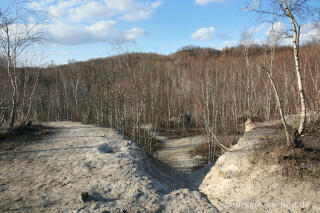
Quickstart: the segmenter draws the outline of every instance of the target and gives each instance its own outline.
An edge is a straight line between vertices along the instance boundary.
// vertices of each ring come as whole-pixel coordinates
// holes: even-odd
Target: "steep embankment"
[[[20,212],[24,211],[35,212],[41,211],[48,212],[69,212],[73,210],[87,212],[101,212],[105,211],[116,212],[154,212],[158,211],[171,212],[215,212],[216,210],[200,192],[190,190],[191,186],[180,173],[157,160],[148,156],[143,152],[132,142],[124,138],[114,130],[76,123],[66,122],[47,123],[51,128],[51,134],[46,139],[12,151],[0,152],[0,210],[5,211]]]
[[[206,176],[200,187],[201,191],[206,194],[211,203],[216,206],[219,210],[227,212],[315,212],[320,212],[320,193],[319,189],[320,181],[319,179],[312,181],[303,179],[296,180],[281,174],[283,173],[279,164],[270,164],[269,159],[263,159],[263,155],[259,156],[257,151],[266,146],[271,141],[276,139],[282,131],[274,127],[281,122],[279,121],[270,122],[260,123],[255,126],[259,128],[254,128],[254,123],[246,127],[247,132],[245,134],[231,150],[222,155]],[[290,122],[294,119],[287,118]],[[319,149],[319,137],[318,140],[318,147]]]

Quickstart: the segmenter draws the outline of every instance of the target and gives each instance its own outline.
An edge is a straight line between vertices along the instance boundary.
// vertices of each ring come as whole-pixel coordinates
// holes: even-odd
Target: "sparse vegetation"
[[[0,125],[19,125],[28,120],[37,121],[57,121],[61,120],[74,121],[114,128],[139,144],[147,151],[155,152],[158,146],[154,137],[143,130],[141,126],[145,124],[152,124],[153,130],[161,135],[172,137],[179,137],[190,136],[197,134],[205,134],[208,139],[208,161],[215,160],[221,149],[227,150],[229,146],[225,146],[216,139],[222,135],[239,135],[243,128],[244,121],[249,117],[255,116],[265,119],[274,119],[280,117],[279,103],[272,91],[268,76],[261,72],[259,66],[266,61],[271,61],[272,67],[276,72],[271,72],[274,86],[278,91],[284,114],[295,114],[307,111],[300,107],[304,99],[308,101],[308,111],[319,111],[319,98],[320,79],[317,68],[320,64],[320,44],[316,41],[301,46],[298,40],[294,40],[298,51],[299,64],[294,60],[288,60],[292,55],[292,49],[287,46],[280,47],[270,43],[259,45],[252,43],[247,43],[221,50],[191,46],[183,47],[175,53],[167,56],[149,53],[125,53],[115,56],[82,62],[70,61],[68,65],[52,66],[45,68],[23,66],[17,67],[18,56],[7,55],[16,53],[3,51],[2,62],[10,66],[0,66],[0,80],[1,84],[0,105]],[[26,45],[39,40],[41,35],[36,33]],[[302,118],[298,131],[297,138],[302,137]],[[5,13],[1,13],[4,24],[2,24],[4,31],[7,21]],[[295,84],[297,72],[303,77]],[[249,35],[243,34],[243,40],[251,39]],[[288,18],[293,18],[287,11],[284,15]]]
[[[188,45],[172,53],[172,47],[187,40],[172,41],[167,30],[179,37],[194,28],[199,17],[201,25],[208,25],[204,14],[209,14],[205,6],[210,3],[218,5],[210,14],[218,14],[223,25],[226,19],[240,26],[243,20],[252,25],[252,20],[234,14],[235,4],[212,0],[200,0],[188,1],[187,13],[176,18],[177,9],[182,13],[181,2],[154,0],[126,0],[122,1],[82,0],[10,0],[0,5],[0,190],[0,211],[57,212],[67,211],[132,212],[318,212],[320,205],[319,195],[320,177],[320,0],[247,0],[247,7],[242,11],[255,13],[263,23],[259,26],[255,23],[249,28],[244,29],[239,41],[235,41],[235,35],[228,35],[239,30],[239,26],[232,30],[227,25],[203,26],[188,37],[195,41],[222,46],[233,45],[222,49]],[[109,57],[79,62],[67,58],[93,57],[86,48],[94,42],[95,56],[103,54],[103,42],[110,44]],[[39,46],[43,41],[49,41],[48,55],[56,60],[67,61],[64,65],[55,65],[55,61],[45,65]],[[158,49],[169,55],[128,51],[132,47],[138,49],[141,44],[134,43],[150,33],[143,49]],[[160,12],[150,21],[142,22],[150,17],[163,3],[170,13]],[[81,45],[76,54],[75,45]],[[196,15],[191,20],[185,16]],[[202,7],[193,8],[196,3]]]
[[[86,123],[115,128],[137,142],[147,150],[153,149],[158,145],[150,145],[154,139],[150,134],[146,134],[140,127],[144,124],[152,124],[154,130],[170,137],[176,137],[191,136],[199,133],[221,135],[239,135],[243,130],[243,124],[248,116],[257,116],[264,119],[270,119],[279,118],[279,111],[273,94],[269,92],[270,85],[267,76],[257,72],[257,66],[265,56],[259,54],[250,56],[249,72],[243,56],[233,56],[227,55],[226,50],[221,50],[220,56],[205,57],[201,55],[195,57],[182,54],[178,52],[169,56],[164,56],[155,54],[129,53],[107,58],[74,63],[42,69],[37,88],[34,94],[29,119],[35,121],[55,121],[59,120],[80,121]],[[279,88],[286,114],[296,114],[299,110],[296,96],[288,94],[296,90],[294,73],[290,72],[294,65],[291,60],[285,60],[291,53],[290,49],[283,47],[275,48],[275,54],[273,66],[278,67],[278,71],[273,74],[275,85],[285,85]],[[314,67],[319,66],[320,49],[319,44],[315,42],[301,47],[301,57],[302,71],[304,75],[305,93],[308,100],[310,111],[318,109],[320,75]],[[25,88],[30,88],[36,78],[37,68],[27,67],[17,69],[17,75],[24,76],[25,71],[30,70],[30,85]],[[180,118],[181,115],[190,115],[191,119],[190,128],[182,123],[173,128],[174,118]],[[10,103],[9,87],[4,87],[1,97],[1,103]],[[27,114],[27,108],[19,108],[18,112],[17,121],[22,122],[23,115]],[[0,72],[2,85],[7,85],[9,82],[4,72]],[[254,46],[254,51],[263,52],[266,47],[262,46]],[[4,125],[8,125],[10,116],[6,116]],[[214,147],[212,142],[212,150],[220,150]],[[210,131],[206,132],[206,124]]]
[[[303,149],[299,148],[294,148],[286,146],[286,140],[285,136],[280,134],[277,136],[270,137],[266,139],[264,146],[257,147],[253,156],[251,156],[251,163],[260,167],[264,167],[267,169],[273,166],[277,167],[279,172],[282,176],[290,181],[309,181],[315,183],[319,183],[320,173],[320,148],[318,145],[320,133],[319,135],[319,131],[301,142],[305,145]],[[310,128],[309,124],[306,129]]]
[[[204,141],[203,143],[194,149],[194,151],[190,152],[191,156],[199,155],[206,159],[208,159],[209,147],[209,143]],[[229,136],[225,135],[226,136],[221,136],[220,135],[219,140],[224,146],[229,147],[236,144],[240,136],[233,135]],[[223,154],[223,152],[225,151],[218,147],[216,147],[216,150],[214,150],[215,155],[217,158]]]

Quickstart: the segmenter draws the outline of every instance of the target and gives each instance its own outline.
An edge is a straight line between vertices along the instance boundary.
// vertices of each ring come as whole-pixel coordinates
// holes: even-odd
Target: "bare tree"
[[[277,21],[281,21],[285,22],[289,26],[291,26],[291,30],[287,30],[287,35],[292,39],[293,47],[293,55],[295,63],[295,75],[296,73],[298,91],[300,99],[301,116],[299,126],[296,133],[296,137],[300,137],[303,133],[305,125],[306,119],[306,100],[304,92],[304,88],[302,84],[301,66],[300,59],[300,43],[301,27],[306,21],[310,21],[305,17],[308,17],[312,8],[310,5],[311,0],[255,0],[250,3],[246,9],[258,13],[264,21],[273,23]],[[292,140],[291,145],[294,141],[298,140]]]
[[[285,130],[286,140],[287,138],[287,144],[290,145],[291,143],[291,139],[288,128],[287,122],[284,115],[283,105],[280,99],[280,96],[274,80],[272,75],[273,69],[273,63],[275,56],[275,49],[279,43],[281,36],[279,33],[274,30],[274,24],[272,24],[270,31],[267,38],[267,45],[269,45],[270,51],[270,58],[269,67],[268,69],[265,61],[263,66],[259,66],[261,70],[266,72],[270,81],[272,88],[274,92],[277,103],[278,108],[280,113],[281,121]]]
[[[6,118],[6,112],[8,108],[6,105],[6,104],[0,102],[0,127],[2,126]]]
[[[44,23],[45,17],[40,12],[33,9],[29,7],[26,1],[14,0],[9,2],[8,7],[4,9],[0,9],[0,45],[6,59],[6,70],[9,78],[12,91],[11,100],[10,126],[13,126],[15,121],[19,100],[19,88],[17,70],[17,61],[22,52],[26,50],[30,46],[35,43],[40,41],[43,37],[43,34],[40,27]]]
[[[253,38],[253,34],[250,30],[246,29],[242,32],[240,41],[243,52],[244,60],[245,58],[246,74],[246,79],[242,79],[242,81],[246,89],[247,97],[246,96],[248,111],[250,112],[247,114],[251,114],[253,109],[252,110],[253,106],[254,103],[253,98],[255,91],[255,81],[253,81],[253,76],[252,76],[250,59],[251,51],[252,48],[255,43]]]

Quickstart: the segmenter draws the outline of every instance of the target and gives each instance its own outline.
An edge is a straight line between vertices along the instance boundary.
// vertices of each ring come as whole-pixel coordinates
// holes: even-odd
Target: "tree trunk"
[[[1,119],[0,122],[0,127],[3,125],[6,117],[6,114],[4,114]]]
[[[13,98],[12,96],[12,104],[13,104],[11,112],[11,116],[10,127],[13,127],[14,125],[16,114],[16,105],[15,94]]]
[[[299,95],[300,95],[301,109],[301,115],[300,122],[298,130],[299,135],[302,135],[304,128],[306,120],[306,114],[305,97],[304,92],[302,84],[302,78],[301,74],[300,65],[299,55],[298,46],[295,39],[294,44],[294,51],[295,59],[296,73],[298,85]],[[295,37],[297,36],[295,32]]]
[[[298,136],[301,136],[303,132],[306,120],[306,114],[305,97],[303,88],[302,84],[302,80],[300,64],[299,52],[300,32],[300,27],[297,23],[289,8],[288,8],[286,0],[283,0],[283,5],[285,9],[286,13],[286,14],[290,20],[292,26],[293,32],[293,41],[294,53],[295,65],[297,81],[299,94],[300,98],[301,108],[301,115],[300,122],[298,130]]]
[[[278,92],[273,79],[271,74],[270,70],[262,66],[261,69],[267,72],[268,76],[274,91],[276,98],[280,114],[282,123],[284,127],[287,141],[287,145],[290,146],[292,144],[288,129],[286,121],[284,115],[283,109],[279,96]]]

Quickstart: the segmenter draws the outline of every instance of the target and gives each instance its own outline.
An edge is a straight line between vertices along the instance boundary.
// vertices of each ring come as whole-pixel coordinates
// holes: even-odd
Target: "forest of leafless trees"
[[[175,129],[183,129],[186,135],[191,131],[207,135],[212,145],[211,158],[218,150],[226,148],[216,143],[212,143],[215,135],[237,135],[242,133],[245,120],[250,116],[256,116],[265,119],[279,118],[279,111],[267,74],[261,71],[259,65],[268,62],[272,63],[273,71],[272,75],[279,92],[285,114],[294,114],[299,113],[299,97],[296,86],[296,75],[291,71],[295,69],[295,63],[291,56],[293,50],[287,46],[271,48],[267,46],[251,45],[247,47],[242,46],[226,48],[221,51],[207,48],[185,47],[173,54],[166,56],[148,53],[126,53],[108,58],[91,60],[86,62],[72,62],[67,65],[51,66],[47,68],[41,68],[24,66],[17,68],[17,101],[15,126],[29,120],[36,121],[57,121],[61,120],[76,121],[108,127],[113,127],[138,143],[148,150],[155,150],[156,144],[151,136],[140,127],[144,124],[152,124],[154,130],[168,134]],[[320,65],[320,48],[319,43],[313,42],[300,47],[301,67],[308,111],[318,111],[320,98],[320,76],[318,72]],[[12,92],[6,70],[6,63],[2,59],[0,77],[0,120],[5,126],[10,124],[10,115]]]
[[[318,73],[320,62],[320,45],[318,41],[309,42],[301,46],[300,37],[300,28],[306,19],[304,15],[313,7],[306,6],[307,0],[283,1],[261,1],[258,7],[247,6],[247,10],[262,15],[265,22],[273,23],[282,19],[292,24],[292,29],[287,29],[287,38],[292,38],[293,46],[278,46],[280,38],[269,37],[264,45],[254,44],[249,32],[245,31],[242,35],[241,45],[220,50],[190,46],[184,47],[173,54],[167,56],[150,53],[122,53],[111,57],[83,62],[70,61],[67,65],[53,65],[43,68],[24,63],[20,56],[28,47],[41,41],[44,37],[40,27],[46,20],[46,14],[23,6],[25,1],[17,2],[7,9],[0,9],[0,127],[23,125],[30,121],[78,121],[117,129],[149,151],[155,151],[158,145],[153,135],[145,128],[146,124],[159,134],[175,137],[203,134],[207,136],[208,159],[215,159],[215,154],[228,149],[233,141],[221,141],[217,136],[242,134],[244,121],[249,117],[258,117],[266,119],[282,118],[287,137],[287,145],[292,143],[283,114],[301,114],[300,125],[296,128],[299,138],[303,133],[306,111],[319,111],[320,91],[320,77]]]

